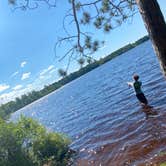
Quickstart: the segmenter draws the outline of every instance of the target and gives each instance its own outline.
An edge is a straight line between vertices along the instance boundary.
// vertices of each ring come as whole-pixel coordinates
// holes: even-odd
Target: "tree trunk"
[[[157,0],[136,0],[136,2],[139,8],[139,10],[141,14],[144,21],[144,23],[148,32],[153,45],[153,47],[159,60],[161,68],[165,76],[166,76],[166,24],[158,3]]]

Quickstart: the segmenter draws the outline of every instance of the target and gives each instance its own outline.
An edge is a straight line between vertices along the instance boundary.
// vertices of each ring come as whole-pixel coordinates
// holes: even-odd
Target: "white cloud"
[[[40,72],[40,76],[46,75],[45,74],[53,69],[54,69],[54,65],[50,65],[47,69],[45,69]]]
[[[55,69],[54,65],[51,65],[47,68],[41,71],[36,79],[32,82],[24,87],[23,85],[19,84],[12,88],[10,92],[4,93],[0,95],[0,104],[2,104],[10,101],[15,99],[16,97],[20,97],[22,95],[32,91],[32,90],[36,90],[37,91],[43,88],[44,86],[45,85],[50,84],[56,81],[55,76],[55,74],[53,78],[53,73],[56,72],[56,67]],[[23,73],[21,79],[22,80],[29,78],[31,74],[31,72],[26,72],[28,73]],[[1,86],[0,84],[0,92],[1,90],[1,89],[5,89],[9,88],[9,85],[2,84]]]
[[[54,75],[52,74],[56,72],[56,69],[54,65],[50,65],[49,67],[45,69],[40,72],[39,77],[38,79],[43,81],[41,82],[47,82],[48,80],[49,78],[49,80],[54,78],[56,77],[51,77]]]
[[[44,75],[40,75],[39,78],[40,79],[44,79],[45,78]]]
[[[10,86],[5,84],[0,84],[0,92],[4,91],[5,90],[10,88]]]
[[[16,85],[13,89],[12,87],[13,90],[18,90],[22,88],[24,86],[20,85]]]
[[[50,71],[52,74],[55,70],[55,68],[53,67],[50,67],[46,68],[50,70],[48,70],[49,72],[45,75],[42,76],[44,77],[41,81],[40,76],[41,76],[39,73],[39,77],[34,80],[29,84],[24,87],[21,85],[16,85],[16,86],[12,88],[10,92],[1,94],[0,97],[0,104],[2,104],[10,101],[15,100],[16,97],[19,97],[24,94],[28,94],[26,93],[33,91],[31,90],[36,90],[36,91],[40,90],[45,86],[43,85],[48,85],[56,81],[57,81],[57,79],[54,74],[54,76],[53,78],[51,73],[50,75]],[[24,73],[22,76],[22,78],[24,78],[28,76],[28,78],[31,73],[30,72],[28,73]]]
[[[48,68],[48,72],[49,71],[54,68],[54,65],[50,65]]]
[[[56,70],[55,68],[51,70],[50,71],[49,73],[51,74],[57,71]]]
[[[20,65],[22,68],[27,64],[26,60],[25,62],[24,60]]]
[[[17,71],[15,72],[10,76],[12,77],[16,76],[19,72]]]
[[[31,88],[28,84],[27,87],[23,89],[15,90],[12,91],[8,93],[3,93],[5,94],[0,95],[0,104],[3,104],[13,100],[15,100],[16,97],[20,97],[21,95],[26,94],[31,91],[32,91],[33,87],[31,85]]]
[[[24,73],[22,76],[21,80],[23,80],[29,78],[31,74],[31,72],[27,72],[29,73]]]
[[[33,88],[33,84],[28,84],[27,87],[28,89],[32,89]]]

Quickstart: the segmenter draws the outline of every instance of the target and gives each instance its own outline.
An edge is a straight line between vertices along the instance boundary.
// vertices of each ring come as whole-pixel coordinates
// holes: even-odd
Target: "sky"
[[[62,35],[62,22],[64,14],[68,6],[60,1],[56,8],[49,8],[45,5],[40,6],[38,9],[25,11],[19,10],[13,11],[13,7],[9,5],[7,0],[0,1],[0,73],[0,104],[12,100],[16,97],[29,92],[33,90],[38,90],[44,87],[44,85],[48,85],[54,82],[59,79],[57,72],[58,68],[65,68],[68,60],[64,60],[60,62],[55,57],[55,50],[54,50],[57,37]],[[117,49],[129,43],[131,43],[148,34],[145,28],[141,17],[139,13],[133,17],[133,19],[128,21],[121,26],[113,30],[109,33],[97,33],[97,37],[102,39],[106,41],[105,45],[94,55],[95,58],[99,58],[107,55]],[[158,0],[160,7],[166,19],[166,0]],[[79,69],[79,66],[73,62],[70,66],[69,72],[71,72]],[[60,56],[63,56],[63,51],[64,47],[56,53]]]

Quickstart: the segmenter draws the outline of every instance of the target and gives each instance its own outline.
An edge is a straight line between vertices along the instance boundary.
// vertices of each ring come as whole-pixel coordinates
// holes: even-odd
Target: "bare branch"
[[[77,42],[79,49],[81,49],[80,38],[80,28],[77,17],[75,5],[75,0],[72,0],[72,6],[74,19],[76,24],[77,32]]]
[[[70,55],[70,53],[74,51],[74,48],[73,47],[71,48],[66,52],[64,56],[59,59],[59,61],[62,61],[66,56]]]
[[[16,0],[8,0],[10,4],[12,4],[14,7],[14,11],[18,9],[24,10],[28,9],[29,10],[35,9],[39,7],[39,4],[43,4],[41,3],[48,5],[49,8],[54,7],[56,7],[56,1],[58,0],[54,0],[53,4],[52,2],[51,4],[50,0],[24,0],[23,3],[16,3]]]
[[[96,0],[96,1],[89,3],[80,4],[80,7],[90,6],[95,5],[100,2],[102,2],[102,0]]]

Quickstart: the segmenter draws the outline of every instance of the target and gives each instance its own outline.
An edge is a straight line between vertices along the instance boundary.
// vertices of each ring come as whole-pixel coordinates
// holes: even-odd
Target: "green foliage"
[[[90,64],[93,62],[92,58],[88,57],[87,59],[87,63]]]
[[[94,41],[93,44],[93,50],[94,52],[98,50],[97,49],[99,48],[99,42],[98,41]]]
[[[102,16],[98,16],[94,22],[94,26],[98,29],[102,28],[103,20],[104,22],[104,17]]]
[[[84,58],[80,58],[79,60],[78,58],[78,63],[80,66],[82,68],[85,62],[85,59]]]
[[[64,78],[67,74],[67,72],[65,70],[61,69],[59,69],[58,72],[59,76]]]
[[[60,166],[64,166],[68,164],[70,157],[71,159],[71,154],[69,150],[69,143],[70,143],[69,139],[62,135],[55,133],[49,132],[41,125],[36,121],[33,120],[29,118],[21,117],[21,118],[17,123],[9,122],[8,123],[1,119],[0,120],[0,166],[41,166],[49,163],[49,165]]]
[[[112,29],[111,24],[108,24],[108,23],[104,25],[104,31],[107,32],[108,32]]]
[[[8,0],[9,4],[14,5],[16,5],[16,0]]]
[[[166,166],[166,162],[165,162],[160,165],[161,166]]]
[[[92,47],[91,42],[91,37],[87,36],[85,39],[85,47],[89,49],[93,48]]]
[[[83,15],[83,19],[82,17],[81,21],[82,24],[86,24],[90,23],[90,14],[88,12],[84,12]]]
[[[105,13],[109,11],[110,9],[110,4],[109,0],[103,0],[102,3],[101,10],[100,8],[101,12]]]

